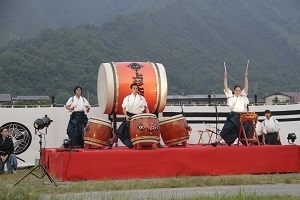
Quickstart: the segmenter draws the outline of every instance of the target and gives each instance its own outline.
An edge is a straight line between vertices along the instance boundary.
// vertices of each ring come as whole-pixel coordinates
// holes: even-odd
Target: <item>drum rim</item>
[[[157,119],[157,116],[155,114],[151,113],[143,113],[141,114],[135,114],[135,115],[131,117],[131,121],[135,119],[144,118],[148,116],[150,116],[150,118],[154,118]]]
[[[100,122],[98,123],[111,127],[113,126],[111,124],[113,123],[111,121],[100,118],[90,117],[88,121],[88,122],[92,122],[92,121],[96,122]]]
[[[165,124],[166,123],[175,121],[180,120],[186,118],[181,114],[176,115],[171,117],[168,117],[163,119],[159,119],[159,123],[161,124]]]

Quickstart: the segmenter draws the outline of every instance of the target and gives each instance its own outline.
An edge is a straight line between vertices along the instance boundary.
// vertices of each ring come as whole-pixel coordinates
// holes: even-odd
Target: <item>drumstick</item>
[[[246,72],[248,71],[249,61],[250,60],[247,61]]]
[[[225,61],[224,63],[224,68],[225,72],[227,72],[226,67]]]

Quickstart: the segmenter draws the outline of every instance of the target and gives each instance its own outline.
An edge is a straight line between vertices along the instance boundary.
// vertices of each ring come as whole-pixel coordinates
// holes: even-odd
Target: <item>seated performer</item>
[[[240,113],[248,111],[247,110],[247,105],[249,102],[247,97],[248,87],[248,71],[246,71],[245,74],[245,86],[243,90],[242,91],[240,86],[235,86],[233,92],[228,88],[227,83],[227,72],[224,73],[224,91],[227,97],[227,105],[229,105],[231,111],[224,125],[220,134],[214,143],[210,144],[215,147],[219,144],[222,139],[230,146],[236,139],[238,137],[240,126]]]
[[[15,174],[18,172],[14,171],[17,169],[17,160],[15,154],[13,154],[14,150],[14,146],[13,142],[8,136],[8,130],[1,127],[0,128],[1,135],[0,140],[0,174],[3,174],[4,172],[4,167],[5,163],[6,163],[9,175],[10,174]]]
[[[70,97],[66,104],[66,109],[68,109],[71,113],[70,118],[67,129],[67,133],[71,141],[72,147],[84,147],[84,139],[83,141],[84,133],[84,129],[87,124],[88,120],[87,115],[84,113],[86,112],[88,113],[90,109],[90,105],[88,101],[83,97],[81,96],[82,92],[82,87],[78,86],[77,85],[74,89],[75,96],[71,97]]]
[[[109,144],[108,148],[111,149],[114,142],[116,142],[118,138],[124,143],[127,147],[132,148],[134,147],[130,140],[130,135],[129,130],[130,124],[130,120],[132,116],[137,114],[141,114],[144,112],[149,113],[149,109],[148,108],[147,103],[144,97],[138,93],[139,91],[138,84],[136,83],[132,83],[130,87],[131,89],[132,94],[129,95],[124,98],[122,106],[124,115],[125,115],[125,119],[124,120],[117,130],[117,131],[112,140]]]

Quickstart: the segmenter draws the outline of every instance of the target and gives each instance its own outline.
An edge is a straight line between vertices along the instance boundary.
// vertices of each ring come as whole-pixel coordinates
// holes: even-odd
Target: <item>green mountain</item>
[[[45,28],[75,27],[84,24],[89,24],[100,25],[119,14],[132,12],[144,9],[154,4],[157,0],[83,0],[15,0],[11,1],[3,0],[0,3],[0,45],[6,45],[10,39],[16,39],[32,37],[40,31]]]
[[[229,76],[229,86],[239,85],[243,86],[243,79],[247,60],[249,59],[250,98],[256,93],[261,99],[267,92],[271,94],[274,90],[281,91],[294,91],[299,90],[300,72],[298,65],[300,61],[300,5],[297,0],[283,1],[279,0],[251,1],[244,0],[228,1],[215,0],[205,1],[190,0],[186,1],[174,0],[162,0],[149,9],[134,13],[119,15],[100,26],[86,24],[75,28],[45,29],[38,34],[35,38],[14,40],[0,50],[0,68],[1,80],[0,93],[8,93],[21,95],[36,94],[54,95],[59,103],[63,103],[71,95],[74,85],[80,84],[89,92],[92,103],[97,104],[97,76],[99,65],[104,62],[119,61],[144,61],[161,62],[165,66],[168,78],[169,94],[189,94],[222,93],[224,68],[222,63],[226,61],[227,69]]]

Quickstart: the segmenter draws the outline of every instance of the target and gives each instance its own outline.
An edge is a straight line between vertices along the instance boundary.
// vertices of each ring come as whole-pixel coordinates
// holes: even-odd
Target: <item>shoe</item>
[[[109,143],[108,145],[108,149],[112,149],[113,144]]]
[[[15,171],[13,171],[12,174],[17,174],[17,172]]]
[[[221,143],[219,142],[218,142],[211,143],[212,146],[215,147]]]
[[[158,148],[163,148],[163,147],[159,142],[158,144]]]

